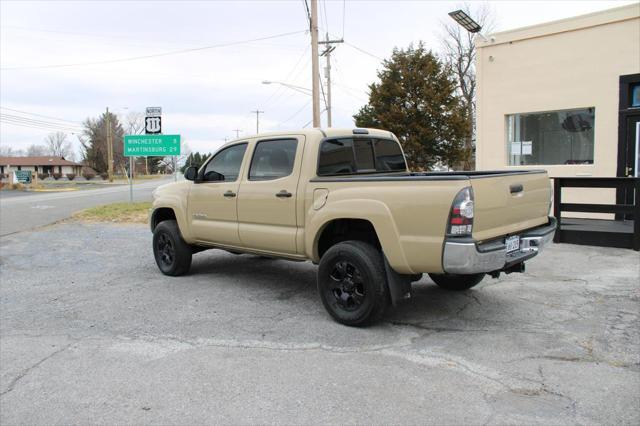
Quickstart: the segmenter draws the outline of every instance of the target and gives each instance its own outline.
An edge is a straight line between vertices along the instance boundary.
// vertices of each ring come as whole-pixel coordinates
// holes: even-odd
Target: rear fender
[[[319,262],[318,242],[323,230],[331,221],[339,219],[360,219],[368,221],[373,225],[385,255],[391,267],[397,272],[403,274],[409,274],[413,273],[407,262],[402,248],[400,244],[400,237],[391,213],[385,204],[377,200],[350,199],[330,202],[320,210],[316,211],[312,208],[307,212],[307,216],[310,220],[306,228],[305,243],[305,251],[312,261]]]

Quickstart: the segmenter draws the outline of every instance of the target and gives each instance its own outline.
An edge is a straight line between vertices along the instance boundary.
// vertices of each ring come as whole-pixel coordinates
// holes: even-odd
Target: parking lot
[[[389,312],[382,323],[364,330],[335,324],[326,314],[315,291],[315,265],[209,251],[195,255],[191,275],[174,279],[160,274],[151,255],[149,228],[143,225],[110,225],[69,222],[3,237],[0,247],[0,424],[162,423],[167,424],[225,423],[456,424],[638,424],[640,420],[640,258],[637,251],[557,244],[527,264],[527,272],[486,280],[468,293],[450,293],[437,288],[426,276],[414,286],[414,298]]]

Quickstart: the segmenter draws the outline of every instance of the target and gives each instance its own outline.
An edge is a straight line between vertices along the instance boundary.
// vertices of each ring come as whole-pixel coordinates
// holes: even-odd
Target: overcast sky
[[[242,135],[255,134],[255,109],[265,110],[260,117],[261,131],[304,127],[311,121],[311,97],[278,85],[262,85],[263,80],[281,81],[304,87],[311,87],[311,60],[304,0],[274,1],[95,1],[37,2],[0,0],[0,101],[1,113],[51,122],[50,118],[28,115],[23,112],[68,120],[71,127],[89,117],[97,117],[108,106],[113,112],[124,115],[129,111],[144,111],[145,106],[161,106],[163,110],[163,133],[180,133],[192,150],[212,151],[239,129]],[[352,127],[352,116],[367,100],[367,85],[374,81],[381,58],[388,58],[392,49],[422,40],[429,49],[439,51],[440,22],[448,20],[447,12],[457,9],[459,2],[433,1],[320,1],[320,32],[334,38],[344,37],[346,43],[338,46],[333,55],[333,127]],[[494,13],[499,31],[560,19],[632,3],[628,1],[490,1],[489,5]],[[18,149],[41,143],[49,130],[1,122],[0,127],[0,144]],[[212,48],[135,60],[120,60],[208,46]],[[268,37],[261,41],[221,45]],[[69,134],[77,146],[77,137]]]

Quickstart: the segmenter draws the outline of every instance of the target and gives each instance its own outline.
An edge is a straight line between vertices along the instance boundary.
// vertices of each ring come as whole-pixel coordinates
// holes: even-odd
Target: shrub
[[[3,173],[1,174],[0,175],[0,179],[6,179],[8,178],[8,174],[7,173]]]
[[[44,173],[38,173],[37,175],[39,180],[43,180],[49,177],[49,175]]]
[[[86,172],[82,175],[86,180],[90,180],[94,178],[95,176],[95,174],[90,172]]]
[[[76,175],[75,173],[67,173],[66,176],[70,181],[75,180],[73,179],[77,176]]]
[[[55,180],[61,179],[62,175],[61,173],[53,173],[52,176]]]
[[[16,190],[24,190],[25,188],[25,186],[21,183],[14,183],[11,185],[11,189]]]
[[[108,178],[108,173],[101,173],[100,176],[103,180],[107,180]]]

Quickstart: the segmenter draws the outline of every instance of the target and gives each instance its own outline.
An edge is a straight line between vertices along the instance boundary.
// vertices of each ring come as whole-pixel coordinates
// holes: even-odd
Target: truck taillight
[[[473,227],[474,205],[473,191],[472,187],[466,187],[458,192],[453,202],[449,218],[448,235],[471,235]]]

